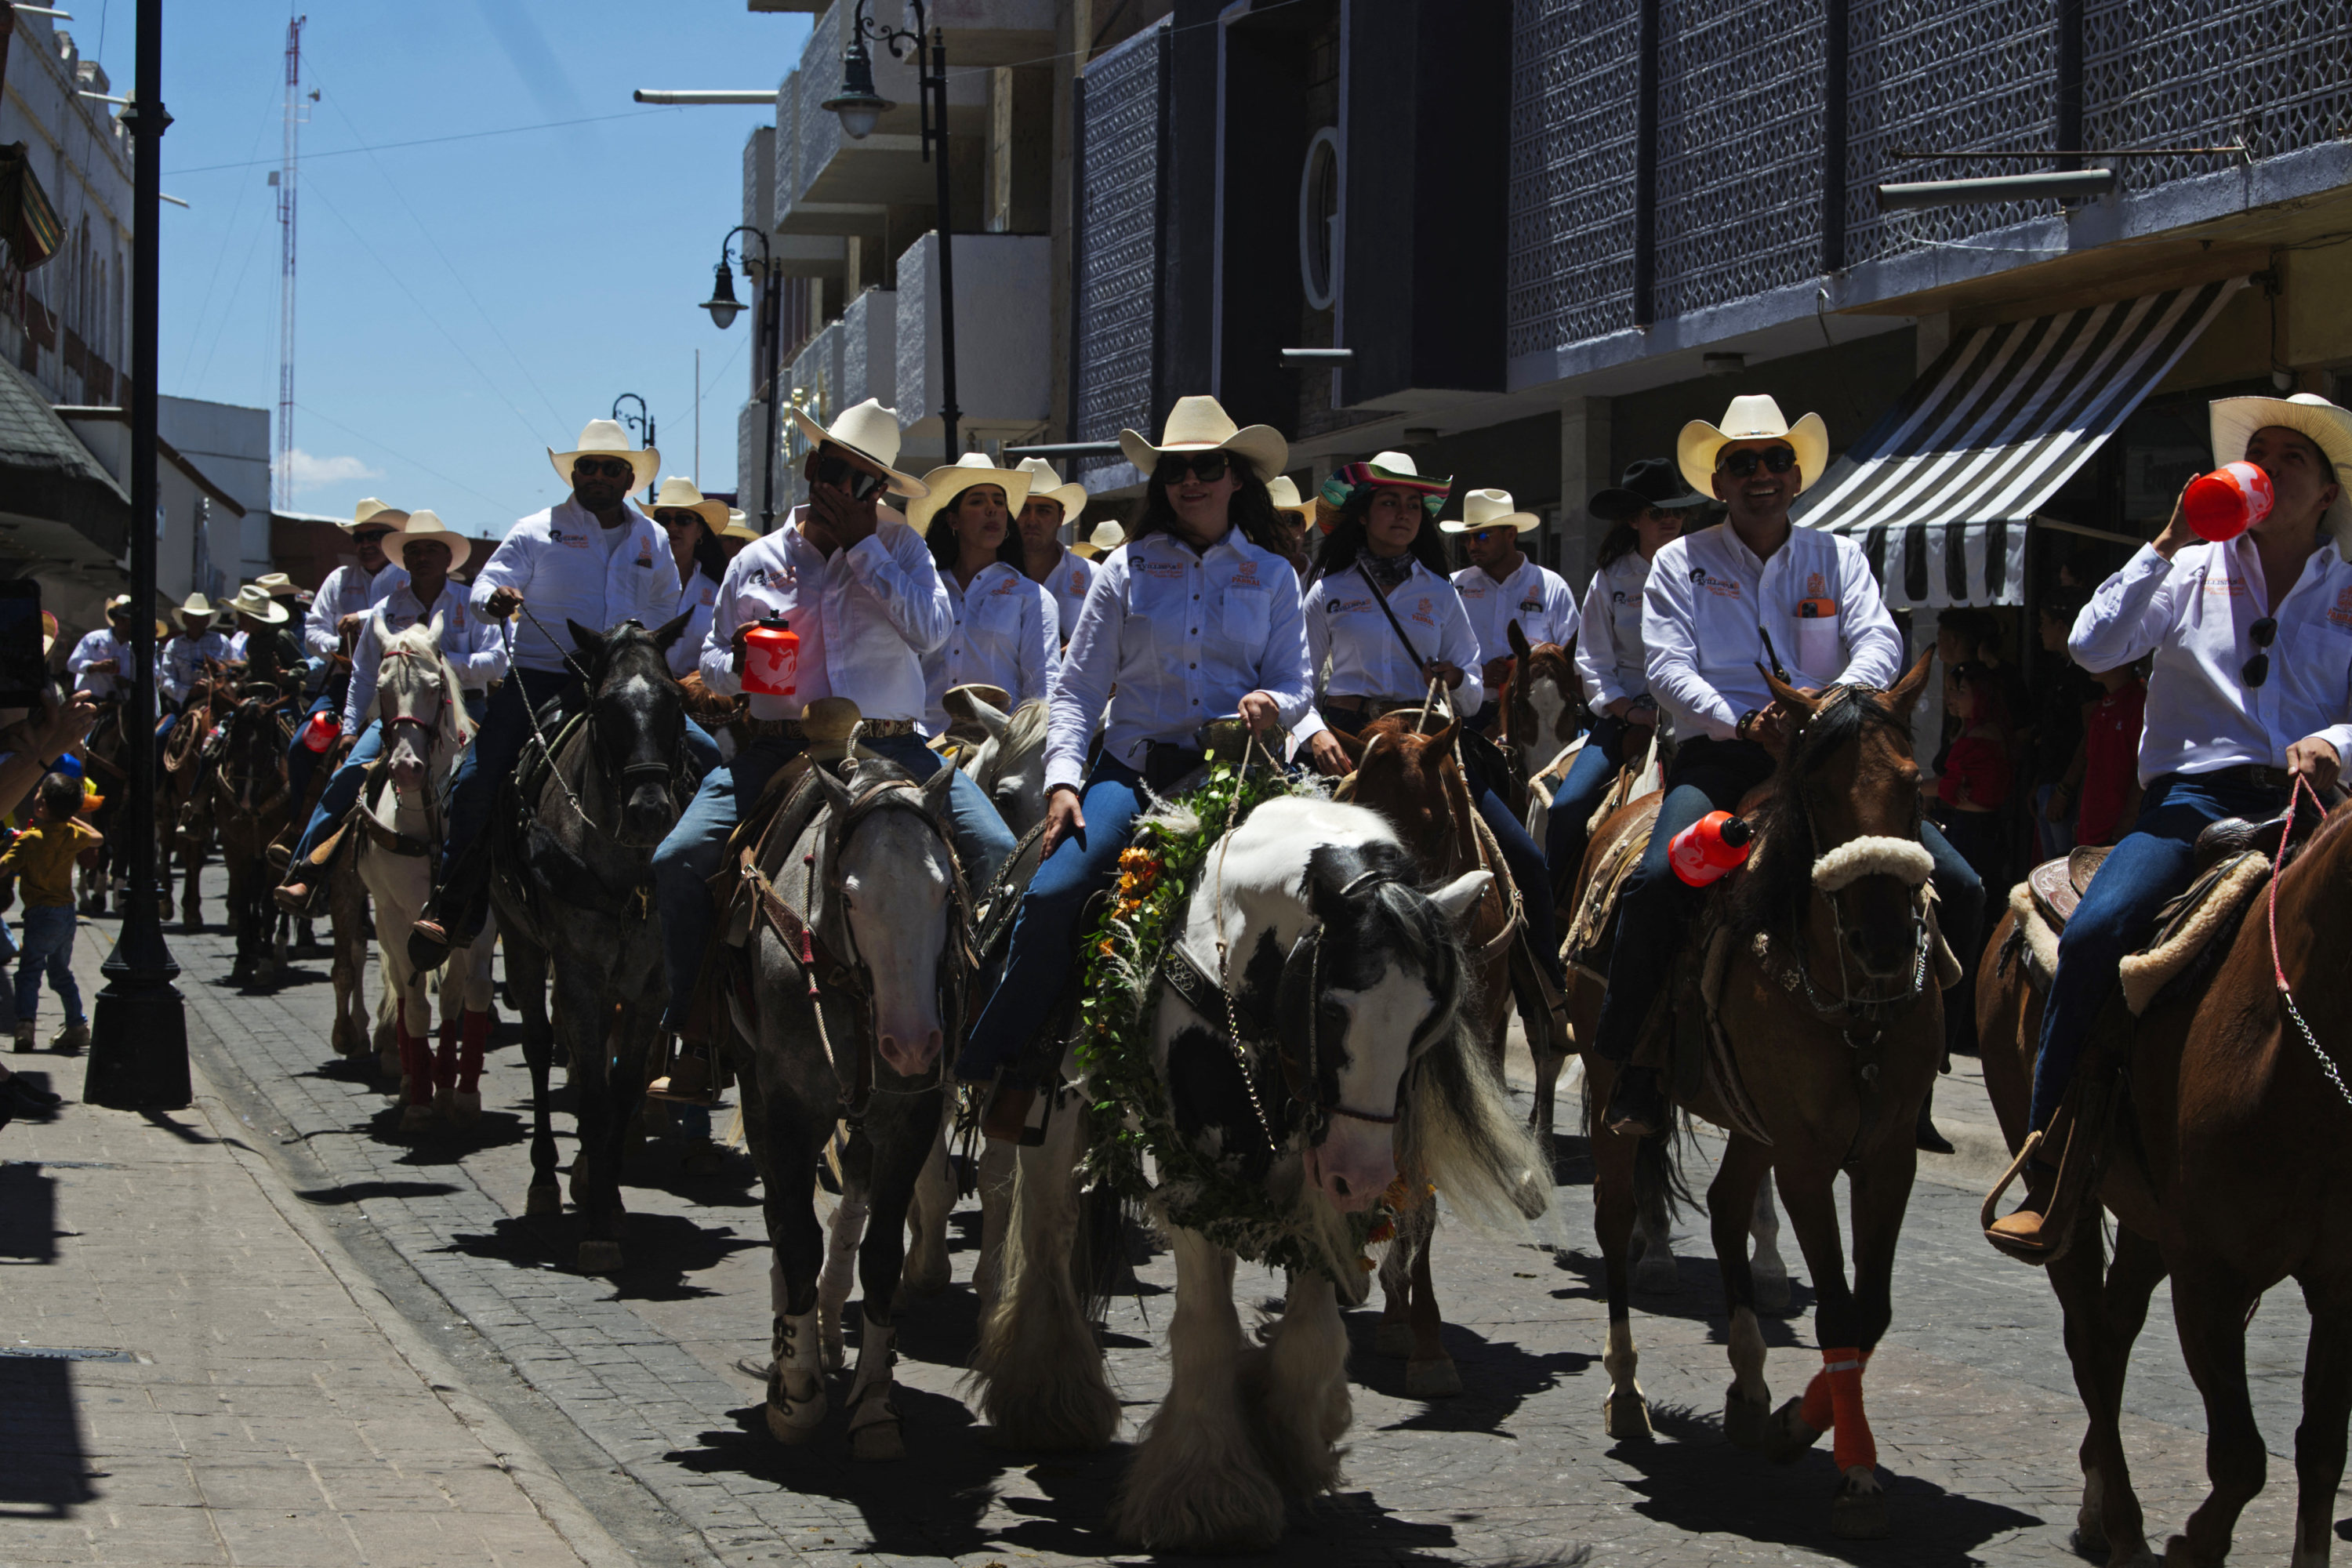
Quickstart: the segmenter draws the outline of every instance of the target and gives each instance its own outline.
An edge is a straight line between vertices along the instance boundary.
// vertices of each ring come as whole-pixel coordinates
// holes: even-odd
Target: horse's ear
[[[1524,665],[1530,656],[1531,647],[1517,619],[1514,617],[1509,622],[1507,630],[1507,639],[1514,656]]]
[[[370,608],[371,627],[380,647],[388,645],[394,636],[379,603]]]
[[[1433,891],[1429,897],[1451,920],[1461,921],[1475,907],[1493,879],[1493,874],[1483,868],[1464,873]]]
[[[666,654],[684,632],[693,615],[693,610],[689,609],[655,629],[652,635],[656,646]]]
[[[951,763],[939,768],[920,786],[927,806],[935,816],[945,817],[950,791],[958,771]]]
[[[1888,705],[1896,719],[1907,721],[1917,700],[1927,687],[1929,670],[1935,657],[1935,650],[1931,647],[1897,682],[1888,694]]]
[[[444,612],[436,608],[429,624],[428,637],[436,648],[440,647],[445,622]]]
[[[1359,768],[1375,746],[1384,738],[1384,734],[1376,734],[1368,741],[1362,735],[1347,733],[1335,730],[1331,731],[1343,750]]]
[[[969,706],[971,713],[981,723],[992,740],[1001,742],[1009,721],[1009,716],[983,700],[974,696],[969,698]]]
[[[1812,717],[1822,705],[1820,698],[1808,695],[1780,679],[1759,663],[1755,666],[1779,704],[1808,720]]]
[[[1461,727],[1461,719],[1456,715],[1444,728],[1431,736],[1427,753],[1442,757],[1452,753]]]
[[[584,655],[592,667],[604,658],[607,643],[604,637],[573,620],[567,619],[566,625],[573,639],[576,650]]]
[[[811,769],[832,810],[841,813],[848,810],[852,798],[847,786],[826,767],[819,763]]]

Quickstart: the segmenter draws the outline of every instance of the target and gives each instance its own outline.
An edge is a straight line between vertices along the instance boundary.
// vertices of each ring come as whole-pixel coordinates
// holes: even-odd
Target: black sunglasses
[[[853,500],[864,501],[882,489],[887,481],[884,477],[857,467],[839,455],[821,451],[818,457],[814,479],[815,483],[845,489]]]
[[[2247,689],[2260,688],[2266,681],[2270,668],[2269,649],[2275,637],[2277,624],[2273,616],[2265,616],[2252,624],[2249,630],[2250,636],[2259,651],[2246,662],[2242,670],[2242,679]]]
[[[1229,455],[1221,449],[1192,454],[1167,454],[1161,456],[1153,471],[1152,481],[1162,486],[1181,484],[1189,475],[1204,483],[1213,483],[1224,478],[1229,467]]]
[[[1785,473],[1795,465],[1796,455],[1791,447],[1780,445],[1759,451],[1754,448],[1743,448],[1724,453],[1718,458],[1717,471],[1734,478],[1744,479],[1755,473],[1759,463],[1769,472],[1776,475]]]
[[[364,545],[373,544],[380,547],[386,539],[390,537],[392,531],[385,530],[354,533],[352,537],[355,543]]]
[[[635,469],[627,460],[583,458],[575,460],[572,472],[575,478],[585,476],[621,479],[633,477]]]
[[[689,527],[698,525],[704,521],[698,513],[678,510],[664,509],[656,516],[656,521],[666,528]]]

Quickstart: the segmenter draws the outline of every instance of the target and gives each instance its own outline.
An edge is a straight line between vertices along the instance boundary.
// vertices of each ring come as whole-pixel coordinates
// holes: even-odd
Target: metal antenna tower
[[[270,183],[278,187],[278,211],[281,232],[280,378],[274,479],[277,507],[291,510],[297,281],[297,174],[299,153],[299,129],[305,117],[300,85],[300,36],[308,16],[298,14],[289,20],[285,50],[285,95],[282,167],[270,174]],[[319,98],[315,89],[310,96],[310,102]]]

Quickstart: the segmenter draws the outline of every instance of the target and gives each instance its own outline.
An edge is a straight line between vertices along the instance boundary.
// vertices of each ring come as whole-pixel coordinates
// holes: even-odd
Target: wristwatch
[[[1744,741],[1748,738],[1748,731],[1753,723],[1760,718],[1760,710],[1751,709],[1740,714],[1735,724],[1735,738]]]

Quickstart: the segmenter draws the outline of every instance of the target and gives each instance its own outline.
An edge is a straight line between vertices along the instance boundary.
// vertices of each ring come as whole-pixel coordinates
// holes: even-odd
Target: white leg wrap
[[[881,1326],[862,1316],[859,1352],[848,1402],[851,1408],[850,1429],[853,1434],[877,1422],[899,1419],[891,1398],[892,1382],[891,1369],[895,1361],[895,1326]]]
[[[770,1387],[771,1419],[799,1430],[814,1427],[825,1415],[827,1405],[819,1356],[819,1332],[815,1310],[794,1317],[780,1315],[776,1318],[775,1368]]]
[[[771,1261],[770,1277],[772,1317],[783,1321],[789,1314],[790,1303],[787,1285],[780,1263]]]

